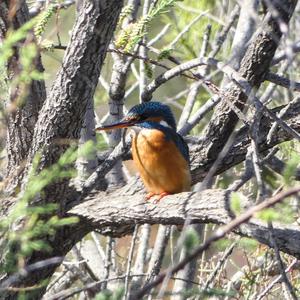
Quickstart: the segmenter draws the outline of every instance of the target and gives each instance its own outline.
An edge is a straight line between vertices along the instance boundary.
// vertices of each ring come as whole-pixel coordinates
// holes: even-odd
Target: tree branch
[[[274,73],[267,73],[265,77],[265,79],[271,82],[284,87],[293,91],[295,91],[299,92],[300,90],[300,83],[290,80],[289,79]]]
[[[37,152],[41,152],[41,158],[39,166],[39,170],[46,168],[56,162],[72,141],[78,141],[88,100],[93,96],[105,57],[107,48],[113,34],[123,2],[119,0],[112,0],[94,1],[84,0],[77,15],[70,42],[65,53],[62,67],[57,76],[50,93],[41,110],[35,128],[32,145],[29,155],[29,160],[33,159]],[[49,237],[47,241],[52,249],[52,253],[37,251],[32,253],[26,260],[27,265],[52,256],[65,256],[72,246],[90,230],[85,224],[77,224],[75,229],[71,226],[66,226],[62,229],[58,229],[54,236]],[[61,180],[47,186],[40,198],[44,203],[56,202],[59,206],[57,214],[63,216],[69,191],[69,180]],[[56,268],[51,267],[25,278],[21,285],[26,286],[33,285],[52,275]],[[45,285],[35,293],[41,296],[45,291]],[[18,297],[14,292],[7,299]],[[32,166],[28,162],[28,170]]]
[[[133,195],[118,191],[114,193],[108,194],[101,192],[93,195],[85,202],[78,205],[69,211],[69,215],[73,215],[78,216],[83,223],[87,224],[92,228],[96,228],[102,233],[106,235],[122,236],[131,232],[127,229],[137,224],[151,224],[182,225],[188,217],[191,223],[202,223],[225,224],[229,223],[233,219],[233,214],[230,208],[230,193],[224,190],[218,189],[212,189],[199,192],[186,192],[165,197],[162,201],[157,204],[145,202],[144,194],[138,193]],[[279,250],[299,258],[300,256],[300,230],[299,226],[283,226],[278,224],[274,225],[274,238],[278,246]],[[235,231],[237,234],[253,238],[271,247],[273,247],[269,237],[269,229],[267,225],[257,219],[243,225]],[[243,205],[251,203],[248,199]]]
[[[274,5],[278,15],[267,14],[248,48],[240,65],[239,74],[251,87],[259,88],[268,70],[282,35],[281,28],[278,20],[287,26],[295,8],[297,0],[289,0],[284,2],[276,1]],[[213,158],[217,156],[223,148],[239,120],[232,107],[236,107],[242,111],[248,98],[242,90],[238,87],[232,87],[227,90],[226,95],[227,101],[222,101],[217,107],[205,132],[205,139],[202,147],[207,149],[207,156]]]
[[[140,299],[148,292],[153,288],[159,284],[168,276],[170,276],[182,269],[187,263],[196,258],[204,251],[208,249],[212,244],[214,242],[224,237],[229,233],[236,229],[242,224],[248,221],[252,218],[254,214],[264,209],[272,206],[289,196],[299,193],[300,189],[298,186],[297,188],[293,188],[287,191],[282,192],[275,196],[264,201],[257,205],[250,208],[246,212],[235,218],[227,224],[217,229],[203,244],[199,246],[176,265],[174,266],[170,266],[166,271],[162,273],[152,282],[145,286],[132,297],[131,300],[136,300]]]

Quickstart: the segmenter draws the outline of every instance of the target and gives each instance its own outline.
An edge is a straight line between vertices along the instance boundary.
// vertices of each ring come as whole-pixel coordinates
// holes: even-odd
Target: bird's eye
[[[126,117],[126,121],[133,122],[141,121],[140,120],[140,116],[128,116],[130,117]]]
[[[139,120],[142,121],[146,120],[148,117],[143,114],[142,114],[139,116]]]

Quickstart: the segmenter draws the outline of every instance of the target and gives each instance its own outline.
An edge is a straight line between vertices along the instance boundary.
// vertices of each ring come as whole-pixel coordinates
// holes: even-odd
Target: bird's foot
[[[146,198],[146,200],[150,200],[152,197],[156,195],[156,194],[152,192],[148,192],[150,193],[147,193]]]
[[[164,197],[168,195],[171,195],[167,192],[162,192],[162,193],[158,195],[158,196],[154,201],[155,204],[159,202],[160,202],[160,200]]]

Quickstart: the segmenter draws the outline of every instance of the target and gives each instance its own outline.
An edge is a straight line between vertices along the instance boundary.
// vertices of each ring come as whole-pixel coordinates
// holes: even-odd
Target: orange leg
[[[155,197],[155,193],[151,192],[149,192],[148,194],[147,192],[146,199],[146,200],[150,200],[154,195]]]
[[[158,195],[158,196],[154,201],[154,203],[158,203],[162,198],[168,195],[171,195],[167,192],[162,192],[162,193]]]

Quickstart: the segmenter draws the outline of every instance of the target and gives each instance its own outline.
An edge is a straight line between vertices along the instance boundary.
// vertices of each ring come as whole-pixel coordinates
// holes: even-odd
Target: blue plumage
[[[190,162],[189,155],[189,151],[188,146],[180,135],[176,131],[176,122],[173,114],[169,106],[158,102],[153,101],[140,104],[133,106],[129,111],[126,117],[128,119],[135,118],[139,118],[139,121],[134,125],[136,126],[148,129],[157,129],[163,131],[165,135],[167,140],[172,140],[180,151],[188,163]],[[149,121],[154,117],[160,118],[167,123],[169,127],[163,125],[157,122]],[[150,118],[150,120],[146,119]]]
[[[118,128],[138,127],[142,130],[135,130],[135,134],[133,135],[132,152],[133,159],[148,192],[146,199],[149,199],[157,194],[158,197],[156,201],[158,201],[168,194],[172,194],[190,190],[191,184],[191,176],[189,166],[189,150],[187,145],[181,136],[176,131],[176,122],[172,112],[168,106],[158,102],[147,102],[135,106],[131,108],[126,116],[120,121],[116,123],[97,128],[96,130],[110,130]]]
[[[126,117],[127,118],[132,118],[139,117],[141,121],[145,120],[149,118],[161,117],[170,127],[176,131],[176,122],[172,112],[170,108],[166,105],[159,102],[146,102],[148,103],[144,103],[133,106],[129,111]]]

